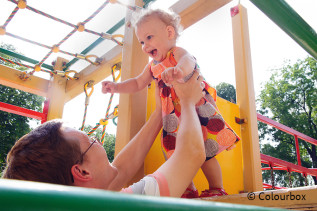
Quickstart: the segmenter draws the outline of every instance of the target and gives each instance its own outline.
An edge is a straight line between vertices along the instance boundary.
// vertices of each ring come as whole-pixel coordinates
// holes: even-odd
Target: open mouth
[[[157,49],[153,49],[155,50],[150,51],[150,54],[153,56],[151,57],[155,57],[157,54]]]

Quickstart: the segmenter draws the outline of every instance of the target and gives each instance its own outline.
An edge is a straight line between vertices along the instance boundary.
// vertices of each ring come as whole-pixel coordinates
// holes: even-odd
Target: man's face
[[[109,162],[108,157],[107,159],[107,154],[101,143],[90,138],[83,132],[67,127],[63,127],[62,132],[67,140],[79,144],[81,152],[83,156],[83,162],[79,165],[83,172],[85,171],[90,176],[89,185],[88,186],[95,188],[107,189],[108,186],[111,182],[113,178],[113,171],[115,170]]]

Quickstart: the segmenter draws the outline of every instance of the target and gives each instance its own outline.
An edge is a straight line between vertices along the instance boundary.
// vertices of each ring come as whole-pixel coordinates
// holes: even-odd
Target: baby
[[[190,78],[195,70],[199,72],[199,67],[196,62],[195,58],[184,49],[176,46],[176,41],[180,34],[180,17],[175,13],[158,9],[144,9],[135,15],[134,25],[137,38],[142,46],[142,50],[153,59],[150,63],[146,65],[142,73],[138,76],[119,83],[107,81],[102,82],[102,93],[131,93],[139,91],[145,88],[153,79],[157,80],[162,104],[163,126],[162,138],[161,139],[164,150],[165,157],[169,158],[175,150],[175,143],[181,111],[179,100],[173,88],[170,84],[172,80],[186,81]],[[192,182],[189,186],[182,197],[187,198],[209,197],[216,196],[227,195],[223,188],[221,169],[218,162],[214,156],[233,145],[239,138],[226,123],[220,114],[215,103],[216,97],[216,90],[208,85],[208,83],[204,81],[206,95],[200,101],[196,106],[201,125],[205,143],[206,159],[205,163],[201,167],[209,183],[209,189],[202,192],[200,196]]]

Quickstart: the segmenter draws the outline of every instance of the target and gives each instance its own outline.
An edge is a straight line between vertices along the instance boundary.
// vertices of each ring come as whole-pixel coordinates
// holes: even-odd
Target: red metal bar
[[[273,167],[273,170],[287,170],[287,168],[285,167]],[[271,170],[271,168],[269,167],[266,167],[262,168],[262,170]]]
[[[257,114],[257,119],[262,122],[294,136],[295,138],[295,144],[297,159],[297,165],[292,163],[272,157],[267,155],[261,154],[261,163],[269,165],[271,167],[265,167],[261,169],[264,170],[271,170],[273,167],[273,170],[285,170],[289,172],[293,171],[295,172],[302,173],[305,177],[309,174],[313,176],[317,176],[317,169],[310,168],[310,169],[301,166],[301,164],[299,146],[298,138],[299,138],[314,145],[317,145],[317,140],[310,137],[295,130],[284,125],[274,121],[266,117],[259,114]],[[263,183],[263,187],[266,188],[272,188],[272,186],[268,184]],[[282,188],[276,187],[273,188],[277,189],[281,189]]]
[[[261,159],[262,163],[266,163],[264,164],[271,163],[275,165],[273,166],[285,167],[290,170],[295,172],[307,174],[314,176],[317,176],[317,171],[314,169],[309,169],[292,163],[272,157],[267,155],[261,154]]]
[[[49,106],[49,100],[48,99],[44,101],[44,105],[43,112],[44,116],[41,120],[41,124],[45,123],[47,121],[47,117]]]
[[[40,112],[35,111],[28,109],[23,108],[9,104],[1,102],[0,103],[0,110],[11,113],[17,114],[19,115],[28,117],[40,120],[45,119],[47,115],[44,114]]]
[[[297,156],[297,163],[300,167],[301,166],[300,153],[299,148],[299,144],[297,135],[294,135],[295,139],[296,154]]]
[[[317,140],[310,137],[295,130],[277,122],[266,117],[262,115],[258,114],[257,115],[257,119],[262,122],[272,126],[276,128],[294,136],[296,135],[299,138],[312,144],[317,146]]]

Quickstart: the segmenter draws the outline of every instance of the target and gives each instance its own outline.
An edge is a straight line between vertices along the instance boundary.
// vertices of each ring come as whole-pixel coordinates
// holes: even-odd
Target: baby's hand
[[[183,72],[180,68],[176,67],[170,67],[163,71],[162,75],[161,73],[161,77],[163,81],[163,82],[169,85],[170,85],[172,81],[176,80],[180,82],[183,78]]]
[[[113,82],[109,81],[103,81],[102,84],[102,93],[106,94],[109,93],[115,93],[117,90],[117,84]]]

